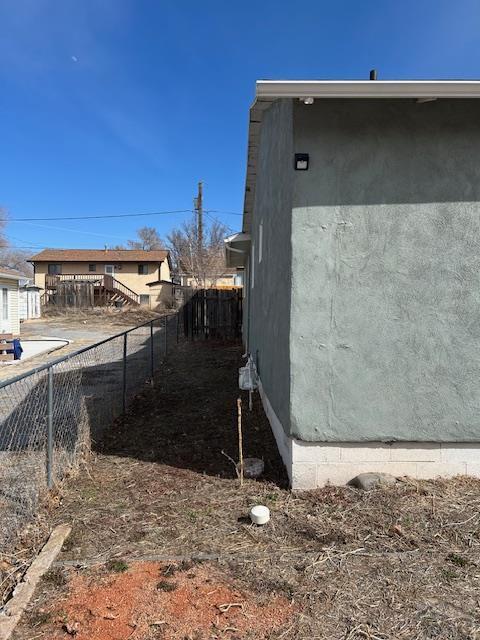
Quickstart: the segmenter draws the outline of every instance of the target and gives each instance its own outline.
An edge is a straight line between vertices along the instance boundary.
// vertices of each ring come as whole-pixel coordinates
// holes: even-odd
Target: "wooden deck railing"
[[[55,289],[58,282],[69,281],[86,281],[93,282],[95,286],[103,287],[108,291],[114,293],[118,293],[129,299],[138,305],[140,301],[140,296],[134,291],[109,274],[99,274],[89,273],[87,274],[61,274],[51,275],[49,274],[45,276],[45,285],[46,289]]]
[[[92,281],[99,284],[99,285],[103,286],[104,282],[104,274],[95,274],[91,273],[89,274],[68,274],[46,275],[45,278],[45,282],[46,288],[55,288],[59,281],[82,280]]]

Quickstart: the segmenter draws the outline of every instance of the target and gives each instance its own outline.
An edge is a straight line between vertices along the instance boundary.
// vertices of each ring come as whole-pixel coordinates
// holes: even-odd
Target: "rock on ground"
[[[368,473],[363,473],[350,480],[348,484],[357,488],[367,491],[371,490],[379,486],[394,485],[396,482],[396,478],[390,474],[386,473],[375,473],[372,472]]]

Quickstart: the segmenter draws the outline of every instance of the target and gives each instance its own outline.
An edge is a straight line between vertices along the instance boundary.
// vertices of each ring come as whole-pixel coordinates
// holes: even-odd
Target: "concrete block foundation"
[[[292,490],[307,490],[328,485],[344,485],[358,474],[368,472],[381,472],[399,476],[408,476],[419,479],[433,479],[437,477],[453,477],[457,475],[468,475],[480,477],[480,443],[392,442],[394,443],[369,442],[309,443],[287,436],[260,383],[259,389],[263,405],[289,476]]]

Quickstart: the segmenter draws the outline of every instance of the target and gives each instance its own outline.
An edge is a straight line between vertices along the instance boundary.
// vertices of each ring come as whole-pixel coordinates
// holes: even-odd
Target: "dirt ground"
[[[67,595],[56,599],[55,608],[48,607],[41,610],[52,628],[48,638],[65,638],[72,634],[79,640],[126,640],[131,637],[182,640],[186,638],[237,637],[262,638],[279,629],[293,616],[294,607],[285,597],[277,596],[263,600],[239,589],[212,565],[201,563],[164,564],[152,562],[137,562],[129,566],[125,563],[113,570],[97,569],[86,574],[76,574],[69,582]],[[63,575],[52,571],[47,577],[48,582],[64,582]]]
[[[63,486],[56,499],[50,501],[49,517],[56,523],[71,522],[74,529],[54,567],[47,575],[13,636],[14,640],[67,638],[116,640],[247,638],[375,640],[418,639],[464,640],[480,638],[480,482],[467,478],[422,483],[405,478],[393,486],[365,493],[349,487],[332,487],[292,495],[286,488],[286,475],[257,396],[251,413],[243,396],[245,454],[265,459],[265,474],[261,480],[249,480],[240,488],[231,459],[237,459],[236,428],[237,371],[241,352],[237,345],[200,342],[180,345],[159,374],[155,384],[135,400],[126,417],[114,425],[80,475]],[[247,517],[250,506],[260,503],[270,506],[272,521],[262,528],[251,525]]]

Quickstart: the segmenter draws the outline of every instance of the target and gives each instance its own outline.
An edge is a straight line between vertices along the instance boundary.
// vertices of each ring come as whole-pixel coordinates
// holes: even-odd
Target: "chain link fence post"
[[[127,398],[127,338],[128,334],[124,332],[123,355],[123,372],[122,395],[122,414],[126,414]]]
[[[154,341],[153,343],[154,338],[153,319],[150,323],[150,372],[152,381],[153,383],[154,375]]]
[[[164,337],[164,356],[168,355],[167,354],[167,339],[168,321],[168,317],[166,314],[164,317],[165,322]]]
[[[47,486],[50,490],[53,486],[53,367],[49,367],[47,373],[47,431],[46,454]]]

